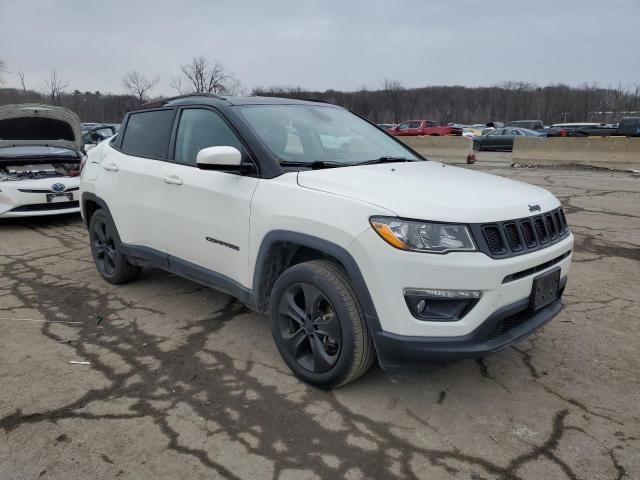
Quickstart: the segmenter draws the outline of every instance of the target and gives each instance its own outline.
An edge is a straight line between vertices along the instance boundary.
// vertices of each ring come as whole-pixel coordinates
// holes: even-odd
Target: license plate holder
[[[530,300],[530,305],[532,310],[537,311],[555,301],[558,297],[560,282],[560,275],[561,271],[559,267],[554,269],[539,276],[534,278]]]
[[[54,203],[68,201],[73,201],[73,193],[47,193],[46,196],[47,203]]]

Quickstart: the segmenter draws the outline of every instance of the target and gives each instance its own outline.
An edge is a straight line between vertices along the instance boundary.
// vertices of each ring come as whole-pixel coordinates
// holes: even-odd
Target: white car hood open
[[[67,109],[55,106],[35,104],[14,104],[0,107],[0,147],[19,146],[44,146],[66,148],[79,151],[82,146],[79,117],[73,112]]]
[[[432,160],[407,163],[394,163],[304,171],[298,173],[298,184],[303,187],[323,191],[373,204],[393,212],[398,216],[412,219],[467,223],[500,221],[526,217],[558,207],[560,202],[550,193],[539,187],[493,175],[446,165]]]

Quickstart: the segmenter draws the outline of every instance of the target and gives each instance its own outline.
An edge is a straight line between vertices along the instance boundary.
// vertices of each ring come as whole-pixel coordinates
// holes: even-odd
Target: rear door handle
[[[182,185],[183,181],[178,177],[174,175],[168,175],[163,177],[165,182],[165,183],[169,184],[178,185]]]
[[[107,164],[102,164],[103,169],[109,171],[114,171],[114,172],[119,170],[119,168],[116,164],[112,163],[105,163]]]

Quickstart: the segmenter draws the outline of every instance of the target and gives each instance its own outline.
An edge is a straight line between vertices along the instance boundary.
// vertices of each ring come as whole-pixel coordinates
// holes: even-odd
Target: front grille
[[[18,191],[25,193],[57,193],[52,191],[54,190],[49,189],[18,189]],[[79,187],[72,187],[64,190],[64,192],[70,192],[79,190]]]
[[[75,208],[79,208],[79,201],[69,201],[65,202],[49,203],[37,204],[33,204],[20,206],[15,208],[10,211],[12,212],[27,212],[44,211],[59,210]]]
[[[562,207],[550,212],[532,217],[476,226],[471,225],[476,234],[480,234],[484,242],[479,242],[479,249],[495,257],[504,257],[522,254],[549,246],[566,237],[570,233]]]

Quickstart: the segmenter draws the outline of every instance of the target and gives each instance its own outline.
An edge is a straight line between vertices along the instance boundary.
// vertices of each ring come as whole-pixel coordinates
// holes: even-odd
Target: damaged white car
[[[85,157],[81,153],[82,141],[80,130],[80,121],[77,115],[71,111],[60,107],[45,105],[23,104],[21,105],[9,105],[0,107],[0,217],[36,216],[80,212],[78,195],[81,164]]]

